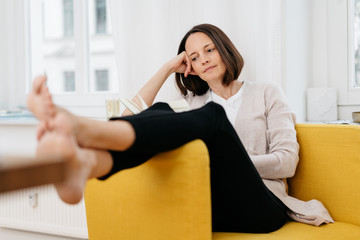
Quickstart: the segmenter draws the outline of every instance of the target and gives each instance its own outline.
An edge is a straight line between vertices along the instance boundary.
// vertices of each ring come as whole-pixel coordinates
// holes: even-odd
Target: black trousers
[[[179,147],[186,143],[199,138],[204,141],[208,149],[210,157],[211,181],[212,221],[212,231],[217,232],[238,232],[265,233],[277,230],[287,221],[286,206],[267,189],[248,155],[231,123],[227,119],[224,109],[218,104],[211,102],[201,108],[186,112],[176,113],[165,103],[157,103],[141,113],[136,115],[111,119],[128,121],[134,127],[136,138],[134,143],[127,151],[110,151],[114,163],[111,172],[100,179],[104,179],[121,170],[137,166],[145,162],[159,152],[168,151]]]

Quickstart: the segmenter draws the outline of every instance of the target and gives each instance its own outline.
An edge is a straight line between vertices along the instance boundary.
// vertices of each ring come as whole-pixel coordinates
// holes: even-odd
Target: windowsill
[[[17,126],[15,125],[21,126],[19,125],[26,126],[34,126],[38,125],[39,122],[35,117],[31,116],[0,116],[0,126],[4,126],[8,125],[9,126],[13,125]],[[103,117],[81,116],[83,117],[95,120],[102,121],[107,121],[107,119]]]
[[[22,125],[35,126],[38,124],[38,120],[32,116],[0,116],[0,125]]]

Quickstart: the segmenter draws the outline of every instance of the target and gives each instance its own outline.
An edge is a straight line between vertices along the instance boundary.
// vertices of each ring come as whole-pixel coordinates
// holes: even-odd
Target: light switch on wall
[[[28,195],[29,201],[29,203],[30,207],[35,208],[37,207],[38,203],[38,193],[31,193]]]

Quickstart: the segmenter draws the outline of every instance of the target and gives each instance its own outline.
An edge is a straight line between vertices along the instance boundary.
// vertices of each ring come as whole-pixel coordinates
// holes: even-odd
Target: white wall
[[[7,107],[8,102],[7,97],[8,99],[8,90],[7,92],[8,83],[6,71],[7,70],[6,63],[6,56],[7,42],[7,38],[5,37],[7,32],[7,27],[8,25],[6,20],[7,18],[7,2],[4,2],[0,8],[0,32],[2,37],[0,37],[0,109]]]
[[[0,63],[2,63],[0,67],[0,106],[3,108],[13,108],[19,105],[20,102],[25,103],[25,97],[24,93],[26,88],[25,84],[19,84],[22,80],[26,78],[27,72],[23,70],[25,65],[25,59],[18,56],[23,56],[25,51],[25,46],[22,41],[25,37],[24,28],[24,24],[21,23],[25,20],[24,11],[22,0],[14,0],[10,1],[1,1],[0,20],[0,28],[1,32],[0,43]]]
[[[328,61],[328,42],[327,38],[328,20],[328,11],[327,4],[328,0],[319,0],[315,1],[311,1],[310,7],[312,7],[311,18],[312,18],[311,25],[311,49],[309,49],[311,52],[311,79],[309,79],[309,87],[329,87],[328,80],[328,73],[327,69]]]
[[[120,79],[126,79],[121,88],[121,94],[131,98],[139,89],[157,70],[163,64],[175,56],[180,42],[185,33],[195,25],[202,23],[211,23],[221,28],[229,37],[243,56],[245,61],[245,65],[239,80],[254,81],[272,81],[281,82],[281,18],[280,8],[282,0],[265,1],[261,0],[207,0],[199,1],[186,0],[169,1],[165,0],[151,1],[122,1],[112,0],[110,5],[112,10],[113,29],[119,62]],[[160,91],[158,100],[167,100],[178,97]],[[165,84],[174,85],[173,76]],[[170,92],[170,87],[165,92]]]
[[[283,87],[288,97],[290,106],[295,113],[297,118],[297,122],[304,122],[306,119],[306,101],[305,92],[309,84],[311,63],[310,60],[310,33],[309,28],[310,24],[310,0],[304,0],[300,1],[296,0],[287,0],[283,2],[283,19],[284,17],[283,27]]]

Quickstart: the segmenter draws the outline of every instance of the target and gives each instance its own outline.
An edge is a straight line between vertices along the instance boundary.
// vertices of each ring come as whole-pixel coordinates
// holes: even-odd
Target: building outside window
[[[106,5],[106,0],[95,0],[95,7],[96,25],[96,34],[105,34],[107,31],[107,24]]]
[[[96,90],[97,91],[108,91],[109,89],[109,83],[108,70],[96,70],[95,72]]]
[[[66,71],[63,73],[64,81],[64,92],[74,92],[75,90],[75,72],[73,71]]]
[[[67,37],[72,37],[74,34],[74,23],[73,4],[73,0],[63,0],[63,13],[64,31],[64,36]]]

